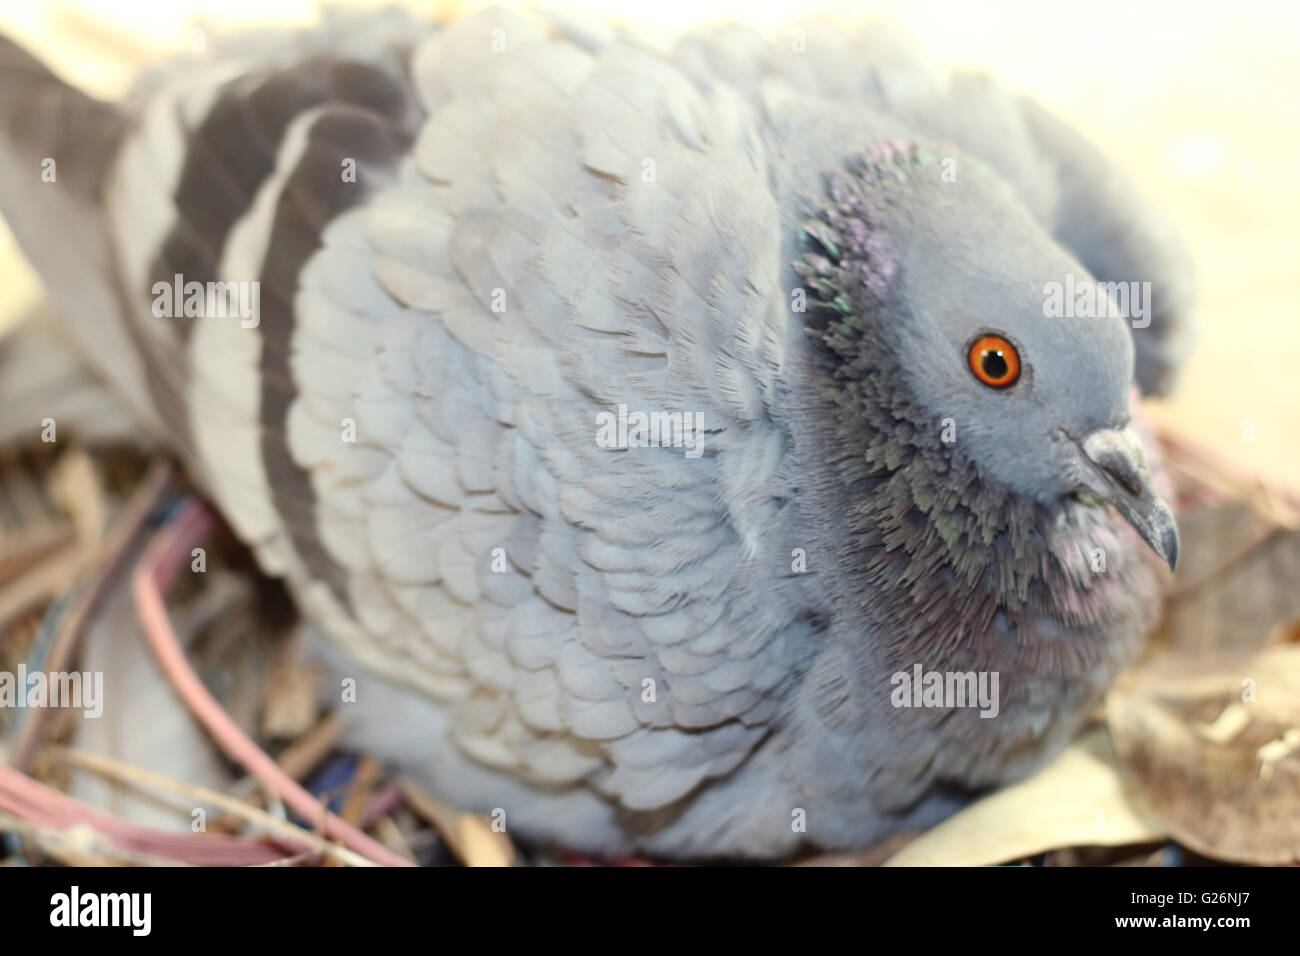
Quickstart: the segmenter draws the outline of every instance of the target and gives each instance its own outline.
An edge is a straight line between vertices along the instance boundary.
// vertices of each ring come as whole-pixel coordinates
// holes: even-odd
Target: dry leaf
[[[59,458],[50,475],[49,491],[55,504],[72,519],[78,540],[87,551],[93,554],[102,546],[107,522],[107,506],[99,473],[95,463],[87,452],[75,446]]]
[[[297,642],[291,642],[279,655],[265,684],[261,726],[263,734],[270,737],[295,739],[302,736],[317,723],[319,690],[325,675],[323,669],[304,660]]]
[[[1179,516],[1182,545],[1172,595],[1153,645],[1187,654],[1220,654],[1228,650],[1251,651],[1263,644],[1278,624],[1300,619],[1300,533],[1274,525],[1240,502]]]
[[[1079,738],[1050,764],[1025,781],[989,795],[917,838],[884,865],[891,866],[951,866],[996,864],[1063,847],[1086,845],[1116,846],[1152,842],[1164,838],[1163,830],[1123,786],[1110,740],[1104,729],[1096,729]]]
[[[1278,526],[1239,502],[1179,517],[1186,559],[1179,567],[1172,596],[1149,659],[1123,676],[1107,699],[1108,720],[1126,778],[1173,837],[1200,853],[1216,859],[1261,863],[1300,861],[1300,645],[1285,642],[1300,611],[1300,532]]]
[[[1238,862],[1278,864],[1300,861],[1300,646],[1288,644],[1234,659],[1185,660],[1166,655],[1125,676],[1108,697],[1108,716],[1116,747],[1127,777],[1166,828],[1180,842],[1207,857]]]
[[[500,867],[513,865],[515,858],[514,846],[505,833],[493,829],[492,824],[487,818],[457,810],[438,798],[406,781],[402,781],[402,789],[411,808],[431,822],[438,830],[455,856],[466,866]]]

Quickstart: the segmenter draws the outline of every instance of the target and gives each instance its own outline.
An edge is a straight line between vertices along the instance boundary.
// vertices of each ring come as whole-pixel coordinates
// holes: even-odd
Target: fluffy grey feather
[[[110,279],[142,363],[117,374],[127,392],[142,394],[141,376],[169,377],[184,398],[166,413],[174,445],[270,574],[283,575],[360,698],[346,707],[357,743],[376,749],[468,809],[505,809],[511,833],[591,851],[772,858],[811,848],[853,848],[950,813],[968,793],[1021,777],[1060,748],[1142,642],[1178,540],[1129,415],[1135,363],[1144,388],[1168,385],[1191,301],[1183,254],[1108,165],[1041,109],[980,76],[939,74],[894,30],[816,26],[802,52],[741,27],[703,29],[653,45],[631,30],[490,10],[438,29],[399,14],[330,21],[313,33],[263,37],[155,77],[129,105],[130,129],[100,198],[79,199],[105,227],[120,266]],[[197,263],[195,279],[264,282],[262,323],[150,315],[147,280],[181,260]],[[1152,282],[1159,291],[1151,327],[1132,331],[1120,317],[1044,319],[1044,283],[1089,275]],[[998,673],[997,717],[956,705],[896,707],[894,674],[925,671]],[[701,421],[696,447],[608,447],[599,428],[619,407]],[[1021,374],[1003,389],[980,382],[968,358],[973,340],[996,334],[1018,353]],[[17,223],[21,240],[39,242],[31,218]],[[357,182],[336,175],[353,159]]]

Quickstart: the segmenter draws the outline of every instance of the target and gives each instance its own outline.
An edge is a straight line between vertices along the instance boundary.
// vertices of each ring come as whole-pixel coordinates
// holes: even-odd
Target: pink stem
[[[265,840],[219,834],[190,835],[159,830],[124,820],[84,803],[28,777],[19,771],[0,764],[0,809],[37,826],[64,831],[79,823],[87,824],[121,850],[198,865],[227,866],[259,865],[283,859],[288,851]]]
[[[159,530],[135,572],[133,590],[139,618],[158,661],[180,697],[226,754],[278,795],[291,808],[307,820],[323,820],[324,834],[378,864],[393,866],[412,866],[413,864],[327,810],[239,728],[207,690],[189,664],[171,626],[163,597],[174,581],[182,561],[189,557],[191,547],[206,535],[214,521],[202,504],[190,498],[181,506],[180,513]]]

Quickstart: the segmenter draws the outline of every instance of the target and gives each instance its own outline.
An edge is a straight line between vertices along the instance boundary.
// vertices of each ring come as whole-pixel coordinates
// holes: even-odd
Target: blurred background
[[[743,18],[766,28],[793,27],[813,8],[854,18],[889,17],[910,25],[936,61],[991,71],[1015,88],[1032,93],[1089,134],[1165,210],[1187,238],[1199,266],[1201,337],[1176,395],[1161,409],[1225,456],[1277,483],[1300,487],[1300,328],[1296,313],[1300,250],[1300,5],[1291,1],[1222,3],[1128,0],[1044,3],[1033,0],[973,3],[930,0],[812,4],[781,0],[568,0],[550,6],[605,14],[665,29],[706,20]],[[123,94],[136,67],[188,47],[193,29],[227,24],[311,22],[319,5],[311,0],[125,0],[70,2],[40,1],[0,9],[0,29],[36,51],[69,79],[110,98]],[[0,235],[0,324],[11,320],[40,293],[7,232]],[[407,3],[434,16],[452,16],[476,4]],[[349,6],[383,6],[372,0],[354,0]]]

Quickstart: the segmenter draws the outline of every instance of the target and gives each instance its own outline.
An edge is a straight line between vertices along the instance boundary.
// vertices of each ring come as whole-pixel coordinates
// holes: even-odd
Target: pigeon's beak
[[[1091,467],[1086,483],[1091,490],[1116,508],[1148,544],[1173,570],[1177,564],[1179,545],[1178,532],[1171,509],[1154,490],[1140,439],[1131,426],[1120,429],[1100,429],[1093,432],[1080,445]]]

